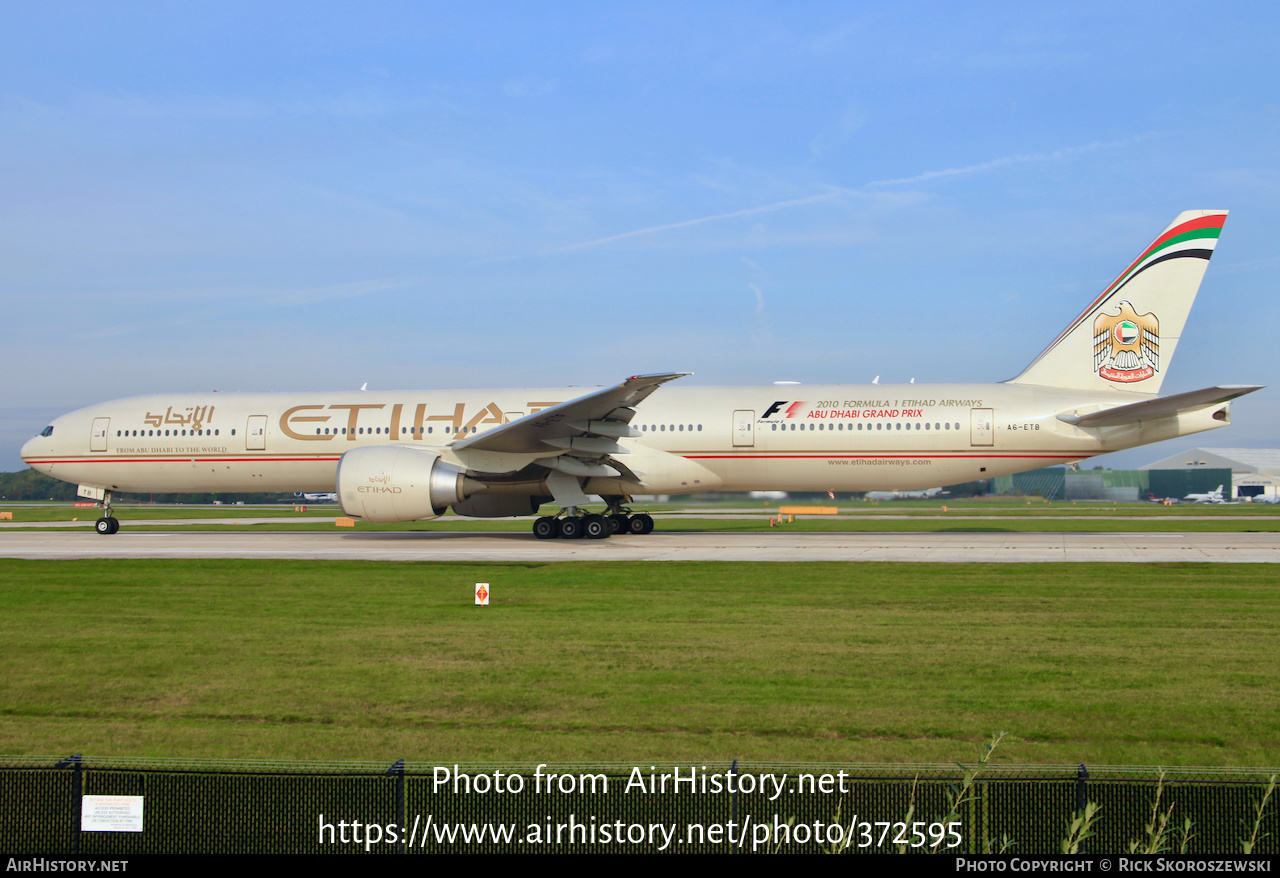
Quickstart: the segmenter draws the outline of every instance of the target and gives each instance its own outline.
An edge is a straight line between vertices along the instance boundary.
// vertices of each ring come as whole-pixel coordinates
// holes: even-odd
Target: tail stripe
[[[1192,249],[1188,248],[1162,255],[1152,259],[1131,274],[1117,287],[1112,291],[1113,295],[1118,292],[1130,281],[1139,274],[1157,264],[1173,259],[1183,257],[1200,258],[1208,261],[1212,255],[1213,249]]]
[[[1209,259],[1220,235],[1227,214],[1212,214],[1207,216],[1195,218],[1170,229],[1159,237],[1094,300],[1041,354],[1032,365],[1044,357],[1103,303],[1138,274],[1153,265],[1171,258],[1186,257]]]

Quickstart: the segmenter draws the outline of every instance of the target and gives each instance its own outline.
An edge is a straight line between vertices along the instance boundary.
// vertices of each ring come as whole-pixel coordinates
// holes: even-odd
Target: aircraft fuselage
[[[1058,415],[1091,413],[1118,404],[1116,395],[1012,384],[869,385],[666,387],[638,405],[631,425],[642,435],[617,441],[629,453],[618,458],[642,476],[642,488],[610,478],[591,478],[583,487],[589,493],[690,493],[704,491],[852,491],[924,489],[1048,466],[1226,425],[1222,404],[1149,422],[1088,429],[1067,424]],[[582,395],[583,388],[442,391],[164,394],[117,400],[68,413],[23,447],[22,456],[33,468],[66,481],[122,492],[326,492],[334,490],[337,464],[346,451],[367,446],[410,446],[437,451],[443,459],[475,473],[515,473],[535,458],[452,449],[454,443]],[[533,494],[546,493],[528,477],[487,478],[492,490]],[[1126,393],[1125,402],[1150,397]]]

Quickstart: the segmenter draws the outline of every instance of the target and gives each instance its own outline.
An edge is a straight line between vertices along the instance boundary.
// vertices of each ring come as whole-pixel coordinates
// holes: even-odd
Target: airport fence
[[[1251,837],[1257,854],[1280,853],[1274,772],[1248,769],[1177,769],[1041,766],[964,767],[956,765],[793,765],[749,763],[542,765],[375,763],[287,763],[156,759],[102,760],[74,757],[0,757],[0,852],[109,858],[154,853],[386,853],[547,851],[793,852],[831,850],[850,852],[922,851],[934,846],[948,853],[1058,854],[1072,818],[1090,803],[1101,806],[1081,853],[1126,853],[1134,840],[1176,853],[1238,855]],[[123,832],[90,828],[112,809],[125,813]]]

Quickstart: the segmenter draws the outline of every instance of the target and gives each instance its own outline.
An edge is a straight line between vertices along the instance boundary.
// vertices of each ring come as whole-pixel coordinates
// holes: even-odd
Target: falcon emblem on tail
[[[1102,378],[1115,382],[1129,383],[1151,378],[1159,369],[1159,321],[1154,312],[1139,316],[1129,301],[1121,301],[1117,315],[1099,314],[1094,323],[1094,368]]]

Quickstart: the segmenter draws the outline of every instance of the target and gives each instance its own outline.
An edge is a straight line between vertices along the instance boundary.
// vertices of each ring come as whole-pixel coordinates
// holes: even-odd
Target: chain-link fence
[[[0,757],[0,850],[16,854],[113,857],[150,853],[313,853],[573,850],[582,851],[908,851],[1060,853],[1072,819],[1090,803],[1100,806],[1080,852],[1123,853],[1134,843],[1176,853],[1236,855],[1253,838],[1255,854],[1280,852],[1274,772],[1254,769],[1175,769],[1043,766],[805,765],[751,763],[535,765],[380,763],[286,763],[173,760],[95,760],[74,757]],[[82,829],[83,809],[100,805],[94,797],[140,797],[142,832]]]

